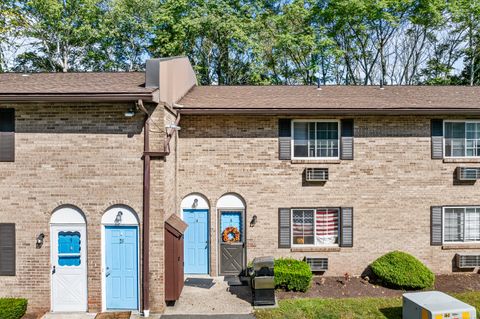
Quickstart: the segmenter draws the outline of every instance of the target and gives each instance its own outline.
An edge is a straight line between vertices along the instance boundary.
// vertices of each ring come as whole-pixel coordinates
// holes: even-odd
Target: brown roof
[[[34,99],[38,101],[45,97],[53,99],[67,96],[78,97],[78,95],[96,97],[107,99],[114,96],[121,97],[125,99],[133,99],[143,97],[148,99],[148,96],[152,96],[156,88],[145,88],[145,74],[142,72],[125,72],[97,73],[86,72],[82,73],[33,73],[29,74],[13,73],[6,73],[0,74],[0,101],[11,100]]]
[[[421,113],[467,111],[471,113],[480,112],[480,87],[452,86],[387,86],[381,89],[377,86],[323,86],[320,91],[314,86],[196,86],[178,104],[183,105],[178,109],[183,113],[273,113],[369,113]]]

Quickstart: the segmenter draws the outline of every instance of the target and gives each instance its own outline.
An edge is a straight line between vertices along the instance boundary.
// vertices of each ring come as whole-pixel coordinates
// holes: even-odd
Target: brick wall
[[[212,205],[211,246],[211,263],[212,275],[217,273],[216,255],[217,235],[214,222],[217,218],[215,204],[224,193],[233,192],[240,194],[246,201],[246,220],[248,224],[254,214],[259,217],[255,227],[247,227],[247,261],[262,255],[303,257],[307,255],[329,257],[330,268],[326,275],[359,274],[376,258],[389,251],[398,249],[412,253],[438,273],[451,272],[454,255],[462,250],[448,250],[430,246],[430,205],[479,205],[478,196],[480,185],[454,185],[453,172],[458,163],[445,163],[441,160],[431,160],[430,131],[430,118],[421,116],[391,116],[377,117],[371,116],[355,118],[355,160],[335,163],[311,162],[298,163],[278,160],[278,116],[204,116],[184,115],[182,119],[178,149],[179,167],[179,201],[189,193],[196,192],[204,194]],[[325,207],[354,206],[354,248],[339,248],[337,251],[317,251],[309,252],[278,248],[278,208],[283,207]],[[322,186],[302,186],[302,173],[306,167],[329,167],[330,180]]]
[[[29,310],[50,309],[50,245],[49,222],[52,211],[61,204],[71,204],[80,208],[86,216],[88,239],[88,305],[90,311],[101,311],[101,215],[113,204],[124,204],[133,208],[142,220],[143,176],[143,125],[144,117],[140,112],[132,118],[127,118],[122,114],[134,104],[83,104],[79,105],[45,104],[4,105],[0,107],[16,107],[16,159],[14,163],[0,163],[0,222],[16,222],[17,240],[17,265],[15,277],[0,277],[0,297],[9,296],[26,297],[29,301]],[[152,205],[151,242],[152,256],[163,256],[163,161],[153,161],[152,166]],[[161,258],[151,257],[151,311],[163,311],[163,262]],[[46,235],[44,246],[40,250],[35,248],[35,238],[40,232]],[[163,108],[157,108],[155,115],[163,119]],[[151,132],[155,141],[156,135],[164,136],[158,132]]]

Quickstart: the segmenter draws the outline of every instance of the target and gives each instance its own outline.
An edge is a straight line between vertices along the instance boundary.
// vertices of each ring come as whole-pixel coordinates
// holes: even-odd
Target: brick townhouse
[[[308,258],[322,263],[324,275],[361,274],[372,260],[389,251],[402,250],[413,254],[439,274],[462,270],[458,256],[480,256],[480,203],[479,196],[480,158],[480,87],[388,87],[230,86],[196,86],[194,73],[186,58],[148,60],[145,73],[0,74],[0,272],[1,296],[20,296],[28,298],[30,308],[57,311],[94,311],[120,309],[163,312],[167,291],[172,284],[166,265],[165,227],[188,225],[184,233],[184,270],[186,274],[240,275],[253,257],[266,255]]]

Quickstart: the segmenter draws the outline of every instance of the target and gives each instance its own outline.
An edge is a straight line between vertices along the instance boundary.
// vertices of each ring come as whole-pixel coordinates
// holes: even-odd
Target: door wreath
[[[222,236],[223,242],[229,243],[238,242],[240,241],[240,233],[237,227],[228,227],[223,231]]]

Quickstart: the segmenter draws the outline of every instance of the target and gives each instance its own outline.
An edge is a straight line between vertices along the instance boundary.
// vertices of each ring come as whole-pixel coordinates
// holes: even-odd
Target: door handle
[[[109,267],[106,267],[106,276],[107,278],[110,274]]]
[[[55,264],[52,268],[52,274],[55,274],[56,270]]]

